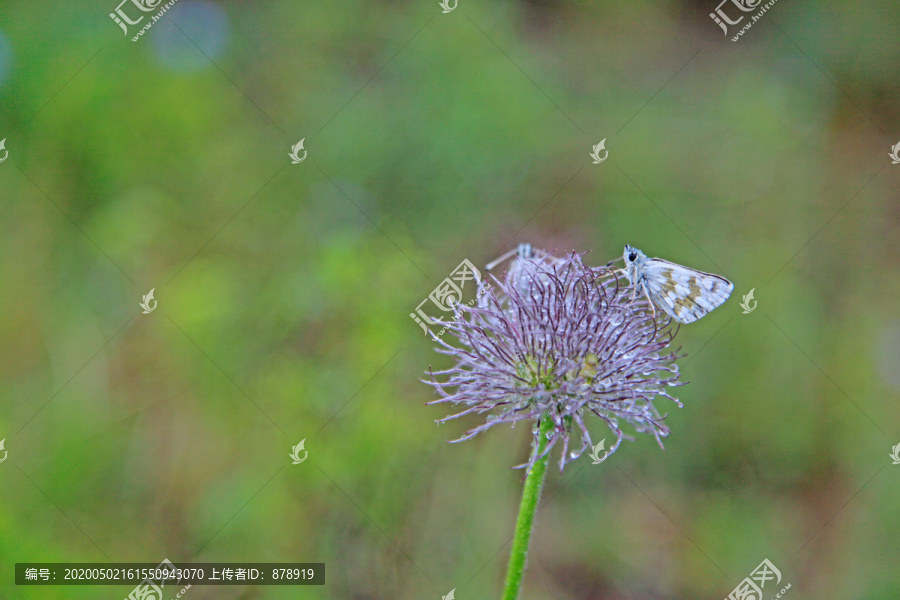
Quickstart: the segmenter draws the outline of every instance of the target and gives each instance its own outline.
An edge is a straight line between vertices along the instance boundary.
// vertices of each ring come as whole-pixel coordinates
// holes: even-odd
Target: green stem
[[[549,454],[535,462],[534,466],[526,477],[516,525],[504,592],[502,600],[517,600],[521,589],[524,576],[528,548],[538,505],[549,460]],[[547,434],[553,427],[553,421],[545,414],[541,419],[537,444],[533,451],[540,455],[545,449],[548,443]]]

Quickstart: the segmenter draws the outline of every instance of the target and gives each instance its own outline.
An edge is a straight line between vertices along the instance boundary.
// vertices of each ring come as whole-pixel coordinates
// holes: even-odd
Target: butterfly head
[[[630,268],[633,264],[641,262],[647,258],[645,254],[639,250],[631,246],[626,244],[624,250],[623,256],[626,269]]]
[[[639,271],[642,265],[647,259],[646,255],[638,249],[626,244],[623,252],[624,268],[624,273],[630,283],[635,284],[640,278]]]

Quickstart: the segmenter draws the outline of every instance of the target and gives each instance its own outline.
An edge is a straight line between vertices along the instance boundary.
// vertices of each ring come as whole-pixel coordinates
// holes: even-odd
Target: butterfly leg
[[[652,315],[655,319],[655,306],[651,299],[650,298],[649,294],[645,288],[644,292],[648,302],[650,304],[652,312]]]
[[[632,279],[630,278],[626,269],[617,269],[614,273],[621,273],[626,279],[630,283]],[[632,295],[631,300],[632,304],[635,301],[637,293],[638,285],[640,285],[639,281],[638,284],[633,285],[632,290]]]

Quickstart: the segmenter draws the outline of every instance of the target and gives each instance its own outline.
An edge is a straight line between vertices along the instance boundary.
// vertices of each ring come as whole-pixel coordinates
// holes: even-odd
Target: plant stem
[[[504,592],[502,600],[517,600],[521,589],[524,576],[528,548],[535,517],[549,460],[549,454],[535,462],[534,466],[526,477],[516,525]],[[533,451],[540,455],[546,447],[548,442],[546,434],[552,429],[553,423],[547,414],[541,418],[538,439]]]

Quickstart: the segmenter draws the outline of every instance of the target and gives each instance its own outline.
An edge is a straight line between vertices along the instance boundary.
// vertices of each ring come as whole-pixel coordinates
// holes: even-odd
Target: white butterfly
[[[726,301],[733,290],[733,284],[723,277],[688,268],[671,262],[656,258],[650,258],[637,249],[626,244],[623,255],[625,267],[622,271],[634,288],[633,295],[639,293],[646,295],[652,305],[659,307],[679,323],[691,323],[699,319]]]

